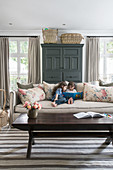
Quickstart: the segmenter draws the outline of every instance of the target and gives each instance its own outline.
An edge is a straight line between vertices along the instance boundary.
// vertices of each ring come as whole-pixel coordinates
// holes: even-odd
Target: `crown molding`
[[[64,30],[58,29],[58,34],[60,35],[64,33],[79,33],[83,35],[84,36],[113,36],[113,30],[66,30],[66,29]],[[0,30],[0,35],[3,36],[35,36],[39,35],[42,36],[42,30]]]

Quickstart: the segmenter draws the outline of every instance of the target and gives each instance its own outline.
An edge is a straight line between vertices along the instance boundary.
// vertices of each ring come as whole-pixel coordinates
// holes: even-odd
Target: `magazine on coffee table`
[[[75,117],[79,119],[84,118],[95,118],[106,117],[106,115],[104,114],[99,113],[95,112],[81,112],[74,114],[74,118]]]

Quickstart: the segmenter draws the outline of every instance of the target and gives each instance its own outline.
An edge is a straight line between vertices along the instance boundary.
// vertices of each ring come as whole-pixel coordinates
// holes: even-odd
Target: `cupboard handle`
[[[56,78],[53,76],[49,77],[52,78]]]
[[[77,78],[79,76],[70,76],[67,78]]]

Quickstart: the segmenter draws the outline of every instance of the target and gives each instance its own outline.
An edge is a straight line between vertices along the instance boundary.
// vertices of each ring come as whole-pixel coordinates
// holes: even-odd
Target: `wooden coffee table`
[[[39,113],[37,119],[29,119],[27,115],[28,114],[22,114],[13,122],[12,126],[21,130],[24,130],[29,132],[29,139],[27,153],[26,157],[30,159],[32,144],[35,144],[34,139],[35,138],[42,137],[82,137],[80,136],[85,137],[107,137],[106,141],[105,141],[108,145],[112,141],[113,144],[113,118],[96,118],[82,119],[78,119],[73,116],[73,114],[69,113],[64,114],[56,113],[53,114],[49,113]],[[92,132],[89,130],[96,130],[96,132]]]

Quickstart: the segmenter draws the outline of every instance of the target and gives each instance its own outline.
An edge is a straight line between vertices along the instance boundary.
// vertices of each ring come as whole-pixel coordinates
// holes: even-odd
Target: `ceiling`
[[[3,30],[40,30],[43,28],[57,28],[63,30],[95,30],[113,30],[113,0],[0,0],[0,31]],[[13,23],[10,26],[9,23]],[[62,24],[66,24],[67,25],[62,25]]]

